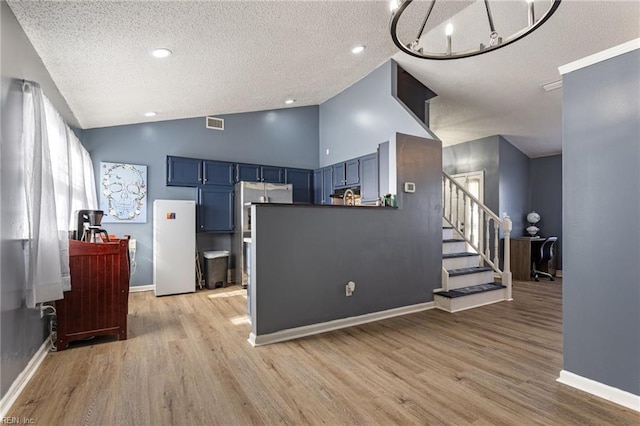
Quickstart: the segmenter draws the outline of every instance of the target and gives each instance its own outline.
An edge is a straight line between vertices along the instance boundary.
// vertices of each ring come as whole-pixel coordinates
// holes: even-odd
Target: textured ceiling
[[[388,1],[146,1],[124,2],[102,1],[7,1],[75,116],[81,129],[152,121],[283,108],[285,99],[296,98],[294,106],[319,105],[352,84],[392,57],[439,95],[432,103],[432,129],[447,145],[500,133],[532,158],[561,151],[561,90],[545,93],[539,85],[560,79],[556,67],[640,36],[640,1],[563,1],[557,13],[535,33],[514,44],[486,55],[451,61],[425,61],[398,52],[388,33],[389,14]],[[439,24],[461,8],[461,0],[441,0],[432,22]],[[162,61],[151,57],[150,50],[165,46],[175,53]],[[352,55],[350,49],[359,43],[368,47],[361,55]],[[147,111],[159,112],[153,119],[142,116]]]

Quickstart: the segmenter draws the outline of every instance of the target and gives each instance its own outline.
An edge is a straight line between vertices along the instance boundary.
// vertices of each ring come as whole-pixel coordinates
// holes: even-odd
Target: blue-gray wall
[[[365,77],[331,99],[320,105],[320,122],[319,145],[320,167],[375,152],[380,143],[387,141],[397,132],[433,139],[427,132],[392,95],[392,61],[389,60]],[[330,155],[325,155],[328,148]]]
[[[484,202],[487,207],[497,214],[500,214],[499,209],[499,193],[500,175],[499,168],[500,136],[492,136],[460,144],[449,146],[443,148],[443,169],[450,175],[480,171],[484,171]]]
[[[525,218],[530,209],[530,190],[529,167],[530,159],[501,136],[497,135],[443,148],[443,169],[450,174],[466,173],[480,171],[484,171],[484,202],[494,213],[501,215],[505,212],[509,214],[513,222],[513,229],[512,236],[520,236],[525,235],[526,222]]]
[[[137,240],[136,262],[138,266],[132,278],[132,286],[153,284],[152,206],[154,199],[196,199],[196,188],[166,187],[166,156],[171,155],[236,162],[242,162],[313,169],[318,167],[318,106],[311,106],[240,114],[218,115],[225,119],[225,131],[205,129],[205,117],[83,130],[81,134],[83,144],[91,154],[95,172],[99,176],[99,162],[125,162],[147,166],[148,191],[146,224],[104,224],[105,229],[118,235],[128,234]],[[198,234],[198,250],[230,250],[231,242],[230,234]]]
[[[564,235],[563,326],[564,370],[640,396],[640,227],[637,222],[640,215],[640,75],[640,49],[630,52],[563,75],[563,229]]]
[[[398,134],[389,146],[396,152],[398,208],[367,207],[305,206],[256,205],[253,223],[254,250],[251,293],[252,307],[252,332],[258,336],[296,327],[365,314],[434,300],[433,290],[440,287],[442,259],[442,224],[441,145],[439,141]],[[417,192],[409,194],[401,192],[403,182],[415,182]],[[352,297],[345,297],[345,284],[351,280],[357,283]]]
[[[544,236],[558,236],[558,240],[556,254],[558,261],[558,269],[562,269],[562,248],[563,244],[562,221],[562,155],[553,155],[555,156],[542,157],[531,159],[530,164],[531,209],[539,213],[541,217],[540,221],[537,225],[540,229],[540,234]]]
[[[24,222],[24,197],[21,138],[22,122],[22,79],[38,82],[47,96],[65,119],[75,121],[58,90],[6,2],[2,1],[0,5],[1,105],[0,186],[0,300],[0,397],[4,397],[13,382],[26,366],[46,338],[46,322],[40,319],[38,310],[30,310],[25,307],[25,270],[21,236],[18,226]]]
[[[529,172],[530,159],[500,135],[499,140],[499,209],[497,213],[501,216],[506,212],[510,217],[513,223],[512,234],[514,236],[526,235],[525,228],[529,225],[526,221],[526,215],[531,211],[530,206],[530,189]]]

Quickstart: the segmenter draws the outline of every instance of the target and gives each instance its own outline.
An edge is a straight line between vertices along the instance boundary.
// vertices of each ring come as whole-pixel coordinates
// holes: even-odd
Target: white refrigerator
[[[153,270],[153,277],[155,285],[155,295],[159,296],[195,292],[196,220],[196,205],[194,200],[155,200],[153,206],[153,251],[154,255]]]

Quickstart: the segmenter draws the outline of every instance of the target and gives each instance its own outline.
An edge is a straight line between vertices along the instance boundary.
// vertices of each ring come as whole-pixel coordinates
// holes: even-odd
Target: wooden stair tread
[[[448,291],[437,292],[433,294],[435,295],[442,296],[448,298],[456,298],[470,295],[475,294],[504,289],[506,288],[503,284],[495,283],[489,283],[471,286]]]
[[[463,242],[466,240],[462,239],[459,239],[454,238],[450,239],[443,239],[443,243],[459,242]]]

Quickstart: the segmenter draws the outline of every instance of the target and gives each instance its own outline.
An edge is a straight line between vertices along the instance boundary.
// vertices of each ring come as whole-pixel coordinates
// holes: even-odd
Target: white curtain
[[[61,299],[64,291],[70,290],[68,237],[74,223],[73,212],[80,209],[95,209],[97,205],[92,163],[89,154],[36,84],[26,81],[23,85],[23,140],[27,230],[25,255],[27,268],[26,302],[28,307],[34,307],[39,303]]]

